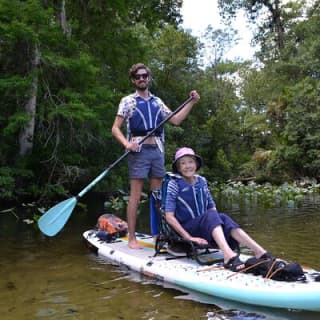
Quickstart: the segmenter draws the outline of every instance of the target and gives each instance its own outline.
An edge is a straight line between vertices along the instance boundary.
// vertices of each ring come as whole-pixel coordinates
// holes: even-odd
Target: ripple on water
[[[166,285],[131,272],[124,268],[119,268],[88,252],[81,240],[81,232],[90,228],[91,224],[84,220],[83,216],[74,214],[63,231],[53,238],[42,237],[32,226],[26,226],[8,234],[1,229],[4,224],[0,220],[0,275],[0,288],[1,320],[32,319],[38,318],[49,320],[72,319],[80,320],[95,319],[136,319],[159,320],[178,319],[239,320],[265,319],[286,320],[319,320],[319,313],[292,312],[281,310],[269,310],[234,303],[224,300],[211,297],[205,299],[197,294],[188,292],[180,288]],[[320,245],[317,238],[320,228],[320,202],[316,205],[309,201],[299,208],[259,208],[234,206],[229,214],[238,222],[256,239],[276,255],[319,268],[319,257]]]

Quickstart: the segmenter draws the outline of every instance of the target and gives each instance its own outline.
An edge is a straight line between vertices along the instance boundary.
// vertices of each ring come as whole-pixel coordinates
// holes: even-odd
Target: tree
[[[259,131],[267,133],[262,136],[263,140],[258,141],[258,135],[252,131],[250,133],[252,145],[256,151],[262,148],[272,152],[268,162],[265,168],[269,176],[278,176],[281,181],[291,179],[306,175],[319,176],[319,157],[317,140],[320,133],[317,129],[318,113],[317,91],[319,78],[318,77],[318,43],[317,34],[319,30],[318,18],[319,10],[313,6],[299,20],[293,12],[297,13],[301,7],[293,7],[291,18],[286,21],[287,28],[285,36],[285,47],[280,51],[277,59],[265,59],[265,64],[258,70],[250,70],[244,77],[245,81],[243,87],[242,94],[249,118],[254,120],[246,123],[252,123],[253,127],[259,128]],[[260,115],[260,128],[256,117]]]
[[[255,41],[260,45],[262,53],[266,56],[275,58],[279,55],[279,51],[284,50],[286,39],[286,30],[291,26],[287,23],[293,20],[294,17],[299,17],[301,10],[306,3],[303,1],[298,1],[284,2],[280,0],[253,0],[249,1],[235,0],[230,1],[222,0],[218,0],[220,11],[225,20],[228,21],[236,16],[239,11],[243,10],[246,14],[248,18],[248,21],[258,26],[255,36]],[[264,57],[260,55],[260,59]]]
[[[150,2],[121,0],[112,2],[100,1],[80,2],[60,0],[51,0],[9,1],[5,0],[0,3],[1,63],[0,93],[3,99],[0,114],[0,134],[1,140],[0,171],[11,179],[3,188],[9,188],[19,196],[26,194],[37,196],[69,192],[79,182],[84,183],[107,163],[112,161],[123,151],[111,136],[111,126],[120,96],[129,90],[128,69],[134,63],[146,57],[146,52],[151,43],[145,41],[158,28],[169,23],[177,25],[181,17],[179,13],[182,1]],[[94,154],[95,158],[90,158],[87,154]],[[120,178],[114,177],[115,182]]]

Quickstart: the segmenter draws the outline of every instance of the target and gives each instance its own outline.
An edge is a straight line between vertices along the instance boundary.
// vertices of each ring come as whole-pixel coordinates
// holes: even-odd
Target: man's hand
[[[140,145],[136,142],[130,142],[126,145],[126,149],[133,152],[136,152],[140,150]]]
[[[196,90],[192,90],[190,93],[190,97],[192,97],[194,102],[196,103],[197,102],[200,100],[200,96],[197,92]]]

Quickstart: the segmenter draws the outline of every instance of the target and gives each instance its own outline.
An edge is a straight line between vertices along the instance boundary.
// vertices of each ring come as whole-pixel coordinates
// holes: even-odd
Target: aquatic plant
[[[118,193],[120,193],[116,196],[111,196],[108,200],[104,202],[104,207],[107,209],[111,209],[118,212],[126,208],[127,204],[129,200],[129,195],[123,191],[122,190],[118,190]],[[141,199],[140,204],[144,203],[148,200],[148,196],[146,193],[142,193],[141,195]]]
[[[254,205],[258,204],[270,207],[277,206],[281,206],[293,208],[298,207],[303,201],[308,194],[320,193],[320,184],[315,180],[308,179],[306,182],[305,178],[303,181],[299,181],[289,184],[290,183],[285,183],[279,186],[271,185],[270,183],[258,184],[252,181],[246,184],[238,181],[229,181],[225,183],[218,184],[217,182],[209,183],[209,187],[213,195],[221,197],[224,201],[243,201],[249,204]]]

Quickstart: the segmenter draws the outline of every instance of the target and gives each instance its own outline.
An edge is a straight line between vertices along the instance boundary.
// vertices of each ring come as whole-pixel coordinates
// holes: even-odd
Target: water
[[[32,226],[16,220],[15,216],[8,213],[0,214],[0,311],[2,320],[37,319],[41,320],[80,319],[141,319],[154,320],[177,319],[199,319],[216,320],[220,319],[245,320],[275,319],[314,320],[320,318],[319,313],[270,309],[238,304],[224,300],[184,291],[180,288],[157,283],[136,273],[110,264],[89,252],[82,241],[82,232],[92,227],[102,209],[90,206],[87,212],[83,210],[75,210],[62,232],[51,238],[45,237]],[[271,209],[257,208],[231,203],[218,204],[222,211],[227,212],[249,232],[254,238],[275,255],[291,261],[297,261],[320,270],[320,244],[318,240],[320,221],[319,199],[307,199],[301,208],[295,209],[275,208]],[[148,216],[145,212],[139,217],[138,228],[142,231],[148,231]]]

